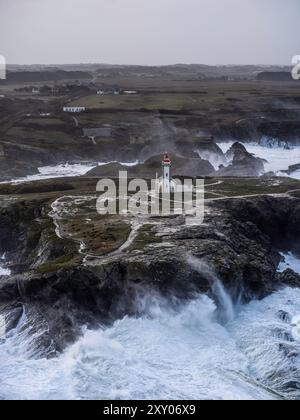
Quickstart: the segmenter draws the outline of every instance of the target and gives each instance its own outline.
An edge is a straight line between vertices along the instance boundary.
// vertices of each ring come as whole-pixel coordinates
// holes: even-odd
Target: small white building
[[[177,187],[178,187],[176,183],[173,179],[171,175],[171,171],[172,163],[170,158],[168,154],[166,153],[162,162],[162,164],[163,176],[159,178],[156,179],[156,193],[173,193],[177,192]]]
[[[79,113],[87,111],[85,107],[69,107],[65,106],[67,107],[63,107],[63,112],[70,113]]]
[[[123,92],[125,95],[135,95],[139,92],[135,91],[127,90]]]
[[[108,95],[119,95],[120,93],[120,91],[116,89],[112,90],[114,89],[103,90],[101,89],[97,91],[97,95],[101,96]]]
[[[40,92],[39,88],[33,88],[32,90],[32,94],[35,95],[39,95],[40,93]]]

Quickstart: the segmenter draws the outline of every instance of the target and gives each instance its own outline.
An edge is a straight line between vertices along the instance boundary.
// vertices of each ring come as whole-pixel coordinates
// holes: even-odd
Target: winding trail
[[[131,224],[131,231],[126,242],[125,242],[116,250],[110,253],[100,256],[84,253],[85,257],[83,261],[83,264],[87,266],[91,265],[95,265],[93,263],[97,264],[102,261],[108,261],[117,257],[118,257],[126,252],[133,243],[136,238],[138,235],[139,231],[142,227],[144,225],[145,221],[142,222],[138,220],[133,220]]]
[[[62,201],[68,199],[75,199],[79,200],[85,197],[71,196],[63,196],[54,201],[51,205],[51,210],[48,215],[52,218],[55,228],[55,232],[58,238],[71,240],[79,244],[79,253],[84,256],[83,263],[86,265],[91,265],[89,260],[93,260],[102,261],[107,260],[111,258],[117,257],[126,252],[127,250],[132,244],[138,235],[140,229],[145,223],[147,218],[144,216],[138,216],[131,220],[131,231],[129,235],[127,240],[116,250],[109,253],[101,256],[92,254],[85,251],[86,247],[85,242],[79,239],[75,238],[71,233],[63,232],[59,222],[62,218],[60,215],[63,206]],[[88,199],[93,197],[87,196],[87,200]],[[64,210],[65,214],[67,214],[67,210]]]
[[[97,143],[95,139],[95,136],[89,136],[88,138],[90,139],[93,145],[97,145]]]
[[[78,129],[79,127],[79,122],[77,118],[77,117],[74,116],[72,117],[75,123],[75,125]]]

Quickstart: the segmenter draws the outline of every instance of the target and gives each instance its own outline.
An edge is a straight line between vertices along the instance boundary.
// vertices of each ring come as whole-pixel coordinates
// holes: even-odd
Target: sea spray
[[[110,328],[84,331],[82,337],[57,358],[47,360],[30,351],[33,344],[26,327],[30,323],[29,314],[24,313],[16,329],[8,334],[2,345],[0,341],[0,399],[201,399],[250,400],[290,398],[299,399],[300,370],[299,341],[300,290],[288,288],[275,293],[265,299],[242,306],[232,321],[222,325],[216,317],[216,303],[220,302],[229,311],[228,320],[232,315],[233,305],[228,294],[213,272],[210,267],[201,260],[190,257],[192,267],[208,278],[215,288],[215,302],[206,295],[202,295],[180,306],[168,305],[167,300],[154,293],[140,300],[141,310],[147,312],[141,317],[126,317],[114,323]],[[281,318],[280,312],[289,313],[289,322]],[[286,341],[290,335],[296,341]]]
[[[11,273],[12,272],[8,269],[2,266],[5,264],[5,255],[4,255],[0,257],[0,276],[9,276]]]
[[[295,315],[297,316],[294,316],[291,323],[292,327],[292,336],[294,340],[300,342],[300,315]]]
[[[189,255],[187,259],[188,264],[196,271],[208,280],[210,284],[212,293],[216,301],[217,307],[217,311],[218,319],[220,322],[225,324],[233,320],[235,316],[235,311],[233,302],[231,297],[213,270],[206,262],[202,260]]]
[[[300,274],[300,259],[295,256],[292,252],[287,252],[289,253],[283,253],[281,254],[284,259],[281,262],[278,268],[278,272],[282,272],[281,273],[288,269],[292,269],[295,272],[299,274]]]
[[[77,177],[82,176],[86,174],[91,170],[99,166],[104,166],[108,164],[117,163],[124,166],[128,167],[132,167],[137,165],[140,161],[131,162],[133,163],[113,162],[109,161],[107,162],[86,162],[70,164],[70,163],[61,164],[50,166],[39,167],[36,174],[18,178],[8,181],[0,182],[0,184],[4,184],[9,182],[13,184],[17,184],[22,183],[50,179],[68,177]]]
[[[234,399],[279,399],[278,390],[286,397],[300,398],[299,390],[284,387],[292,377],[297,384],[299,377],[299,360],[295,357],[290,358],[282,350],[283,341],[281,331],[289,333],[296,327],[300,310],[300,289],[284,289],[261,301],[255,301],[242,307],[233,321],[223,326],[215,320],[216,304],[205,294],[177,309],[167,308],[163,300],[161,307],[156,297],[150,299],[144,307],[149,307],[154,298],[154,308],[150,310],[150,316],[126,317],[114,323],[110,328],[84,332],[83,336],[63,354],[54,359],[32,357],[29,350],[31,343],[23,330],[29,320],[24,317],[15,331],[9,334],[4,344],[0,344],[0,399],[223,399],[227,400]],[[293,320],[292,326],[277,315],[279,310],[288,312]],[[295,355],[300,341],[288,343]]]

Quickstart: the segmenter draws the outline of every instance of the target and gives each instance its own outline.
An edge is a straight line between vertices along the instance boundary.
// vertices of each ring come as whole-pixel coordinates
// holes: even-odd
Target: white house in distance
[[[173,193],[177,192],[177,185],[176,183],[173,179],[171,175],[172,162],[168,154],[166,153],[162,162],[162,164],[163,176],[159,178],[157,176],[156,183],[156,192],[159,193]]]
[[[139,92],[135,91],[127,90],[123,92],[125,95],[135,95]]]
[[[106,95],[119,95],[120,93],[120,91],[116,89],[112,90],[107,90],[101,89],[97,91],[97,95],[103,96]]]
[[[63,112],[72,113],[79,113],[87,111],[85,107],[76,107],[67,106],[63,107]]]

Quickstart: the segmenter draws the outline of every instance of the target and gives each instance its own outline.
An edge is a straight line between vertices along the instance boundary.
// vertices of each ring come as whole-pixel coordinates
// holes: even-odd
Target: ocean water
[[[283,272],[287,269],[292,269],[296,272],[300,274],[300,260],[294,255],[290,252],[289,253],[285,253],[281,255],[284,257],[284,261],[281,262],[278,269],[279,272]]]
[[[280,172],[288,169],[290,165],[300,164],[300,146],[296,146],[288,150],[283,147],[276,146],[272,147],[262,146],[256,143],[248,143],[244,144],[248,152],[253,154],[258,157],[266,160],[267,162],[264,164],[266,172],[272,171],[281,176],[287,176],[287,174]],[[228,143],[218,143],[218,144],[224,153],[230,148],[233,142]],[[300,179],[300,171],[291,173],[290,177]]]
[[[43,180],[55,178],[67,177],[71,177],[82,176],[86,174],[91,170],[98,166],[103,166],[109,163],[114,163],[112,162],[96,162],[94,163],[62,164],[51,166],[47,166],[38,168],[39,173],[21,178],[11,180],[12,183],[21,183],[33,181]],[[123,162],[119,164],[129,167],[134,166],[138,164],[138,162],[126,163],[128,162],[123,163]]]
[[[16,329],[0,339],[0,399],[171,399],[253,400],[300,399],[300,289],[285,288],[261,301],[254,301],[247,305],[235,307],[223,286],[219,283],[214,285],[214,292],[219,305],[205,295],[175,309],[157,295],[147,295],[140,304],[149,309],[145,315],[139,318],[127,317],[114,323],[113,327],[92,331],[86,330],[77,342],[56,359],[48,360],[41,357],[33,351],[34,336],[28,334],[28,320],[25,313]]]

